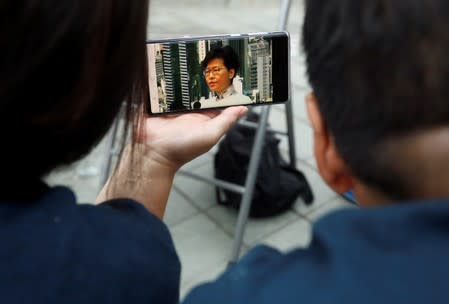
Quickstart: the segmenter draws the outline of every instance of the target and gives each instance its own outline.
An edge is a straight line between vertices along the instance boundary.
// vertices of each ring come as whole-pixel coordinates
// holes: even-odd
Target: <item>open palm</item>
[[[240,117],[246,113],[246,107],[232,107],[221,111],[213,110],[196,113],[181,114],[174,116],[159,116],[149,117],[145,119],[145,123],[140,141],[150,149],[152,155],[157,161],[170,167],[177,168],[206,152],[215,145],[218,141]]]

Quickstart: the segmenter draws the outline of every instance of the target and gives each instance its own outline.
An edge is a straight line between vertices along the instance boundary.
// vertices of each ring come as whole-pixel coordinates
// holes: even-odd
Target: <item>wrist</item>
[[[157,155],[152,154],[151,149],[141,144],[136,144],[133,146],[127,146],[123,151],[122,156],[115,171],[108,181],[97,200],[99,202],[116,198],[129,198],[141,203],[152,213],[162,219],[175,173],[178,167],[164,161],[160,161]]]
[[[142,162],[141,165],[141,169],[146,171],[150,170],[155,171],[152,173],[159,173],[165,175],[169,174],[174,176],[177,171],[182,165],[174,162],[170,160],[165,156],[154,149],[143,144],[135,144],[134,149],[135,151],[134,156],[138,158],[140,157]]]
[[[149,147],[143,144],[137,143],[133,145],[129,145],[124,148],[122,153],[115,173],[126,177],[131,180],[151,179],[162,178],[175,175],[180,166],[175,164]]]

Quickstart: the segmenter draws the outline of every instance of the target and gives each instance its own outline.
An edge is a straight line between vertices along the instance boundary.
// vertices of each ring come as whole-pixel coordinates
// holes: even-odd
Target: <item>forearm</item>
[[[142,204],[152,213],[161,219],[163,218],[169,194],[173,181],[176,170],[161,163],[156,161],[151,155],[151,151],[143,145],[136,144],[134,147],[134,153],[131,155],[131,147],[126,147],[121,158],[118,168],[115,172],[109,179],[97,198],[96,202],[99,203],[116,198],[130,198]]]

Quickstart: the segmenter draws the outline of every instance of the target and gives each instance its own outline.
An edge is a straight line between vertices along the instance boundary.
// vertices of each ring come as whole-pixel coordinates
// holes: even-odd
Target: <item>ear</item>
[[[235,75],[235,69],[232,68],[228,70],[228,75],[229,79],[233,79]]]
[[[314,151],[317,164],[320,174],[325,181],[332,189],[338,193],[343,193],[353,188],[354,184],[354,179],[351,172],[341,157],[338,151],[334,141],[324,121],[318,106],[317,100],[314,94],[311,93],[306,96],[306,102],[308,114],[313,129],[314,139]]]

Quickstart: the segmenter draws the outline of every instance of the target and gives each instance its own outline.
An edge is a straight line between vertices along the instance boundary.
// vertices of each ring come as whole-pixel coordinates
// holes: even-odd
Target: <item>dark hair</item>
[[[392,169],[398,154],[386,152],[386,143],[393,143],[396,137],[403,137],[426,129],[449,125],[449,2],[445,0],[307,0],[303,34],[303,43],[306,55],[308,77],[319,102],[319,108],[341,154],[356,176],[366,182],[395,197],[407,197],[412,190],[407,187],[406,176]]]
[[[202,69],[206,69],[209,62],[214,59],[222,59],[224,64],[228,70],[233,69],[235,70],[234,77],[235,77],[237,72],[240,67],[240,64],[238,56],[231,46],[227,45],[223,47],[216,47],[211,49],[206,55],[204,59],[201,63]]]
[[[85,155],[105,135],[125,100],[127,117],[129,121],[144,96],[146,60],[145,42],[148,13],[148,1],[135,1],[121,0],[99,1],[81,0],[75,1],[33,0],[3,2],[0,10],[0,134],[3,144],[0,154],[2,173],[2,187],[4,180],[32,180],[40,177],[56,167],[70,163]]]

